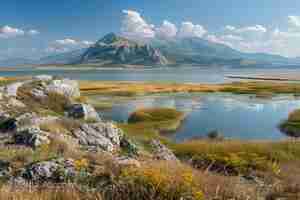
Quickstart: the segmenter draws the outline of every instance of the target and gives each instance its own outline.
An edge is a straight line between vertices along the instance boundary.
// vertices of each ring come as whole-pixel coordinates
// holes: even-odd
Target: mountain
[[[114,33],[110,33],[102,38],[87,50],[81,57],[80,63],[86,63],[109,64],[139,65],[168,65],[168,60],[162,54],[159,50],[154,48],[148,44],[144,44],[133,41],[116,35]]]
[[[200,38],[178,38],[171,40],[153,40],[146,44],[121,37],[113,33],[109,33],[89,48],[77,50],[45,57],[37,61],[26,59],[17,58],[0,61],[0,65],[5,66],[13,66],[31,64],[41,65],[60,64],[91,64],[97,66],[135,66],[167,66],[201,65],[210,66],[232,66],[236,67],[247,66],[258,66],[283,65],[300,64],[300,58],[287,58],[282,56],[263,53],[245,53],[234,49],[223,44],[214,43]]]
[[[3,59],[5,60],[0,60],[0,66],[3,67],[15,67],[20,66],[31,65],[37,62],[36,61],[36,60],[24,58],[15,57],[17,58],[15,58],[11,57],[13,58]]]
[[[83,49],[81,49],[68,52],[54,55],[49,56],[41,58],[38,62],[38,64],[42,64],[40,65],[47,64],[75,64],[80,62],[81,58],[81,57],[87,49],[85,48]]]
[[[247,53],[241,52],[223,44],[214,43],[200,38],[184,38],[180,39],[177,39],[166,41],[157,40],[153,41],[153,46],[158,49],[174,64],[207,64],[209,65],[214,64],[218,65],[222,64],[235,65],[242,65],[240,66],[249,65],[267,64],[276,63],[281,63],[286,64],[294,61],[290,59],[282,56],[262,53]]]

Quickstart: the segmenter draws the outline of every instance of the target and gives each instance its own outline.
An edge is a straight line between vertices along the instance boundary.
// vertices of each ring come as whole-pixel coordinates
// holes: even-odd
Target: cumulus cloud
[[[31,29],[33,30],[30,30],[26,33],[29,35],[33,35],[31,36],[36,35],[40,34],[41,33],[37,30]]]
[[[156,31],[156,35],[158,38],[167,39],[176,37],[178,29],[177,29],[176,25],[166,20],[165,20],[161,26],[154,31]]]
[[[201,25],[195,25],[191,22],[183,22],[181,25],[180,32],[179,30],[178,36],[183,38],[190,37],[198,37],[200,38],[204,36],[207,32],[207,30]]]
[[[86,48],[94,44],[95,43],[90,41],[84,40],[82,41],[73,39],[71,38],[66,38],[64,39],[56,40],[49,45],[46,50],[46,52],[51,53],[59,53],[71,51],[76,49],[85,48]]]
[[[224,40],[235,41],[240,41],[244,40],[244,38],[240,36],[234,35],[228,34],[230,35],[224,35],[221,37],[223,41]]]
[[[146,40],[152,39],[156,37],[162,39],[167,39],[177,37],[183,37],[181,38],[190,37],[197,37],[201,38],[208,32],[202,25],[194,24],[191,22],[183,22],[178,32],[176,25],[166,20],[165,19],[160,27],[156,27],[152,24],[150,24],[143,18],[139,12],[131,10],[123,10],[124,15],[122,21],[121,31],[122,35],[128,38],[138,40],[142,39],[148,41]]]
[[[155,33],[154,26],[155,25],[149,24],[141,17],[140,13],[137,12],[132,10],[123,10],[124,17],[122,21],[122,24],[121,31],[124,36],[129,38],[140,39],[148,39],[153,38],[155,37]]]
[[[261,25],[248,26],[239,28],[229,25],[225,26],[225,28],[227,31],[238,33],[252,33],[250,32],[257,33],[265,33],[267,32],[267,28]]]
[[[6,25],[6,26],[1,27],[0,30],[0,38],[7,38],[21,36],[25,34],[25,32],[21,29],[16,28],[12,27]]]
[[[0,38],[4,39],[13,38],[19,36],[31,35],[31,36],[40,34],[41,33],[37,30],[32,29],[27,31],[26,31],[22,29],[13,27],[6,25],[7,26],[0,27]]]
[[[288,20],[289,30],[291,32],[299,32],[300,30],[300,16],[294,16],[290,15],[292,16],[288,16]]]

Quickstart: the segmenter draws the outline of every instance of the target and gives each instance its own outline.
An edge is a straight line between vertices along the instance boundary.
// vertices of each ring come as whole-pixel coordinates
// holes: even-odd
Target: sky
[[[185,0],[64,0],[2,0],[0,15],[0,59],[13,58],[13,57],[38,58],[49,55],[87,47],[91,45],[107,33],[114,32],[129,38],[147,42],[157,38],[166,40],[190,37],[198,37],[213,42],[227,45],[235,49],[246,52],[261,52],[293,57],[300,56],[300,0]]]

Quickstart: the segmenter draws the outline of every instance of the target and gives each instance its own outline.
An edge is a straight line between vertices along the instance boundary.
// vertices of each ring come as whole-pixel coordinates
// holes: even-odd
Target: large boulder
[[[159,160],[174,161],[178,161],[177,157],[175,156],[173,152],[164,145],[162,144],[157,140],[152,140],[151,143],[151,145],[153,149],[153,153],[155,158]]]
[[[15,143],[18,144],[26,145],[34,148],[38,147],[44,144],[49,144],[50,142],[50,138],[49,140],[50,133],[40,130],[40,128],[38,127],[32,126],[34,127],[30,127],[16,133],[14,136]]]
[[[10,97],[8,100],[7,106],[13,108],[23,108],[27,106],[23,103],[23,102],[19,100],[14,97]]]
[[[86,146],[92,147],[99,148],[102,150],[110,152],[114,151],[120,144],[121,131],[111,123],[107,123],[100,122],[93,124],[82,124],[80,128],[73,131],[73,133],[74,137],[78,139],[79,143],[80,144]]]
[[[13,96],[11,97],[15,97],[17,96],[18,90],[24,83],[25,82],[18,82],[10,84],[9,84],[4,87],[4,96],[10,97]]]
[[[45,91],[48,93],[57,93],[69,98],[76,98],[80,97],[80,91],[79,86],[77,81],[68,79],[62,79],[60,80],[53,80],[46,86]]]
[[[74,104],[68,107],[67,112],[68,117],[74,118],[77,119],[81,119],[94,121],[98,122],[101,121],[101,120],[98,113],[97,112],[91,105],[87,104]]]

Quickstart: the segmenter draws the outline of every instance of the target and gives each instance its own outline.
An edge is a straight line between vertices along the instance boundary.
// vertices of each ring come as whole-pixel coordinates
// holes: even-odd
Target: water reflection
[[[244,95],[214,94],[203,94],[201,95],[188,95],[166,96],[151,96],[128,100],[115,103],[111,111],[102,111],[103,118],[115,120],[121,122],[126,122],[130,114],[136,110],[141,108],[158,107],[162,107],[175,108],[188,114],[186,119],[180,129],[173,135],[174,139],[181,141],[190,138],[204,136],[210,131],[217,130],[223,133],[225,137],[245,139],[279,139],[285,137],[277,128],[278,124],[283,120],[287,118],[289,113],[295,109],[300,108],[300,100],[290,96],[279,96],[272,99],[259,99]]]

